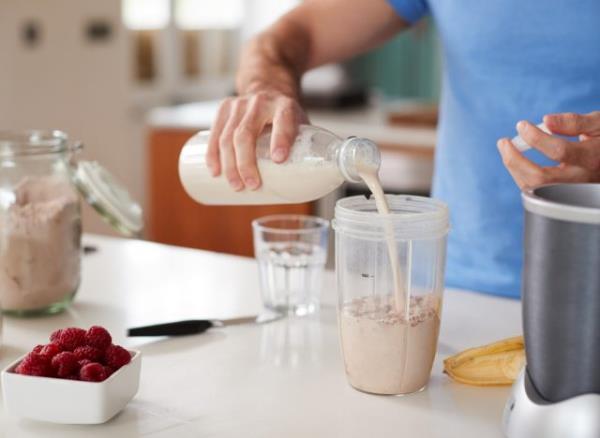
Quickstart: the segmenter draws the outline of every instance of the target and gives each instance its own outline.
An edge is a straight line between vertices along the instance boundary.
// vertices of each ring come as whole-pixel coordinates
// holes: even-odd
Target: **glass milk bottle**
[[[259,137],[256,148],[257,164],[262,180],[261,188],[254,191],[247,189],[237,192],[231,187],[223,174],[213,177],[206,163],[206,155],[210,131],[200,131],[184,145],[179,158],[179,173],[182,184],[188,194],[199,203],[215,205],[283,204],[308,202],[323,197],[341,185],[344,181],[361,182],[357,167],[358,164],[379,168],[380,156],[376,145],[370,140],[352,137],[344,140],[324,129],[307,125],[300,125],[298,134],[286,162],[278,164],[271,161],[269,148],[270,142],[270,132],[265,133]]]

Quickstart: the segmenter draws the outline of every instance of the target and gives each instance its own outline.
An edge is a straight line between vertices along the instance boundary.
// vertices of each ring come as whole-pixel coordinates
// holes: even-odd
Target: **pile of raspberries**
[[[131,355],[127,350],[120,346],[112,344],[112,338],[110,334],[105,328],[98,326],[92,326],[87,331],[81,328],[71,327],[57,330],[50,335],[50,343],[43,345],[37,345],[16,367],[15,372],[22,375],[50,377],[91,382],[100,382],[105,380],[113,373],[131,361]]]

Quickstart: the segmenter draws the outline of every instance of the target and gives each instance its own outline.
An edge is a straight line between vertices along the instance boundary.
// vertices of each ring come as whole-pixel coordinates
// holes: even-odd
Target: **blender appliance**
[[[523,318],[527,365],[515,383],[504,410],[503,425],[505,435],[509,438],[600,438],[600,184],[552,184],[525,191],[522,196],[525,209],[525,250],[522,290]]]

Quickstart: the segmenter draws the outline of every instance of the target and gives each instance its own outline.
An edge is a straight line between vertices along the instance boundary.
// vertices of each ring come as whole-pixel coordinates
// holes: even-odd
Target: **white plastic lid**
[[[128,191],[115,178],[109,171],[96,162],[80,161],[74,169],[73,180],[75,184],[88,203],[101,215],[106,222],[128,236],[138,235],[142,230],[144,225],[141,206],[132,199]]]
[[[520,136],[521,135],[518,135],[512,139],[512,142],[517,149],[522,152],[523,152],[531,148],[531,146],[524,141]],[[544,132],[548,134],[552,134],[549,129],[548,129],[544,123],[541,123],[536,126]]]

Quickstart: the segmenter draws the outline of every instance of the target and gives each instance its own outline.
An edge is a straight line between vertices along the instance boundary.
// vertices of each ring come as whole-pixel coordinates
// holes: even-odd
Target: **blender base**
[[[600,394],[586,394],[578,396],[556,403],[550,403],[546,401],[538,394],[530,380],[525,368],[514,384],[503,413],[503,430],[506,438],[600,438]]]

